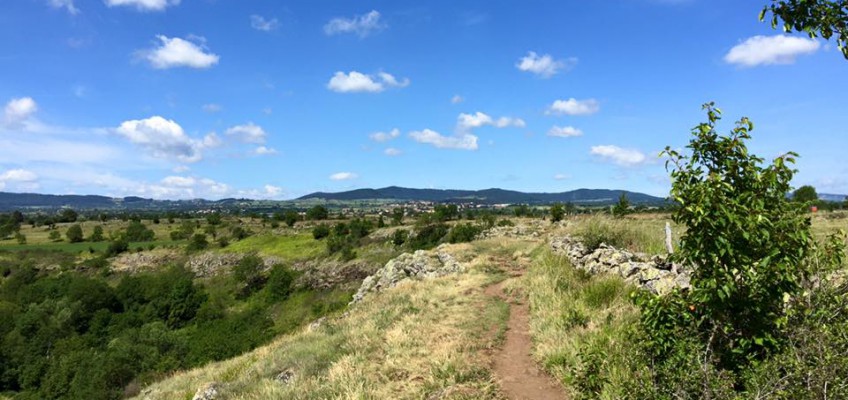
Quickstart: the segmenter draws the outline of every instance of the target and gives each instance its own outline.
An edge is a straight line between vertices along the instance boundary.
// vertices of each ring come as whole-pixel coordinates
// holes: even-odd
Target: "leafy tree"
[[[269,296],[269,299],[273,301],[278,301],[287,299],[292,292],[295,275],[294,271],[280,264],[272,266],[265,288]]]
[[[187,251],[196,251],[205,250],[209,245],[206,234],[194,234],[191,239],[187,247]]]
[[[449,205],[436,205],[434,208],[434,213],[436,221],[441,222],[447,221],[459,217],[458,207],[454,204]]]
[[[322,205],[317,205],[307,210],[306,214],[306,218],[310,220],[325,220],[329,217],[329,213],[327,208]]]
[[[152,230],[148,228],[142,223],[138,221],[131,221],[128,225],[125,231],[124,236],[127,241],[134,242],[140,242],[151,241],[155,238],[155,234]]]
[[[233,275],[237,281],[245,285],[243,293],[247,295],[261,288],[265,282],[265,278],[261,275],[264,268],[264,262],[261,257],[254,255],[248,255],[240,260],[233,270]]]
[[[65,235],[69,242],[74,243],[82,242],[84,239],[83,231],[80,224],[74,224],[68,228]]]
[[[514,215],[517,217],[527,216],[530,215],[530,210],[528,206],[524,204],[522,204],[515,207],[514,211]]]
[[[675,262],[692,266],[692,290],[685,293],[675,292],[667,297],[649,297],[640,301],[644,308],[642,322],[655,353],[662,357],[677,345],[694,337],[705,347],[707,354],[715,354],[722,368],[736,370],[780,347],[783,341],[787,310],[786,301],[799,295],[802,282],[809,272],[804,264],[812,245],[809,219],[800,206],[786,199],[794,172],[789,166],[797,155],[792,153],[776,158],[771,165],[763,166],[763,159],[749,153],[745,144],[754,125],[748,118],[742,118],[728,136],[721,136],[715,131],[722,112],[712,103],[704,105],[708,120],[693,129],[693,137],[687,147],[692,153],[686,156],[669,147],[663,152],[669,156],[666,166],[671,166],[672,197],[680,205],[673,214],[674,221],[687,227],[674,258]]]
[[[805,185],[797,189],[793,192],[792,199],[797,202],[805,203],[812,202],[818,200],[818,194],[813,186]]]
[[[93,229],[92,233],[89,238],[89,241],[94,242],[99,242],[104,240],[103,234],[103,230],[102,226],[98,225],[96,225]]]
[[[284,221],[288,227],[292,227],[294,226],[296,222],[300,220],[300,216],[299,213],[293,210],[289,210],[285,212],[284,217]]]
[[[476,238],[482,231],[482,227],[469,223],[462,224],[458,224],[452,227],[447,236],[446,240],[451,243],[459,243],[470,242]]]
[[[15,234],[15,240],[16,240],[18,244],[23,245],[27,243],[27,241],[26,236],[19,232]]]
[[[409,236],[409,232],[406,230],[402,229],[399,229],[395,230],[392,236],[392,243],[396,246],[400,246],[404,244],[407,240]]]
[[[129,243],[125,240],[127,239],[119,238],[110,243],[106,251],[107,256],[114,256],[120,254],[129,250]]]
[[[317,225],[313,228],[312,233],[314,239],[319,240],[324,238],[330,235],[330,229],[327,225],[323,224],[318,224],[320,225]]]
[[[212,213],[207,215],[206,218],[208,224],[211,225],[220,225],[222,221],[222,218],[220,214],[216,212],[217,213]]]
[[[76,222],[78,217],[78,213],[72,209],[66,208],[61,211],[57,221],[65,223]]]
[[[551,220],[552,223],[560,222],[563,219],[565,212],[563,205],[560,203],[554,203],[550,210]]]
[[[61,238],[61,234],[56,230],[52,230],[48,235],[49,240],[50,240],[55,242],[63,240]]]
[[[772,28],[777,28],[779,21],[783,21],[783,28],[784,32],[794,31],[807,33],[811,38],[820,36],[827,40],[836,35],[838,47],[847,61],[848,59],[848,0],[772,0],[771,4],[765,6],[758,17],[762,22],[770,12]]]
[[[391,215],[392,225],[393,225],[397,226],[402,225],[403,218],[405,213],[404,207],[397,207],[392,210],[392,217]]]
[[[616,217],[622,217],[630,212],[630,202],[625,192],[622,192],[619,198],[618,203],[614,206],[612,210],[612,214]]]

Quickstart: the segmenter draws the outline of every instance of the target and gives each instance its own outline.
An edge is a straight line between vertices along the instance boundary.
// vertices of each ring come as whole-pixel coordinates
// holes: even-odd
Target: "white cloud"
[[[104,0],[108,7],[123,6],[127,6],[134,7],[141,11],[161,11],[170,6],[175,6],[180,4],[180,0]]]
[[[178,165],[171,170],[176,173],[181,173],[189,171],[191,168],[185,165]]]
[[[332,35],[346,33],[354,33],[363,38],[368,36],[373,32],[377,32],[384,29],[388,26],[380,21],[381,15],[378,11],[373,10],[364,15],[357,15],[351,18],[347,18],[339,17],[331,19],[324,27],[324,32],[328,35]]]
[[[329,179],[336,181],[351,180],[358,178],[358,174],[350,172],[341,172],[330,175]]]
[[[602,160],[614,163],[621,166],[630,167],[646,163],[648,160],[645,154],[635,149],[627,149],[612,145],[591,146],[590,154],[600,157]]]
[[[36,103],[31,97],[22,97],[24,98],[11,99],[6,105],[4,111],[4,124],[8,126],[14,126],[26,120],[35,113],[39,109]]]
[[[267,20],[262,16],[258,15],[251,15],[251,27],[255,29],[260,31],[269,32],[278,28],[279,24],[278,19],[274,18]]]
[[[265,142],[267,134],[263,128],[251,122],[247,124],[234,126],[226,130],[226,135],[235,137],[242,142],[260,144]]]
[[[793,64],[798,56],[814,53],[820,48],[820,42],[814,39],[788,36],[784,35],[762,36],[758,35],[750,38],[732,48],[724,57],[724,61],[731,64],[736,64],[745,67],[752,67],[761,65],[788,64]]]
[[[264,185],[264,190],[267,197],[272,198],[276,198],[280,197],[283,193],[283,189],[280,187],[275,186],[268,184]]]
[[[190,163],[198,161],[202,158],[201,151],[204,146],[204,141],[195,140],[186,135],[181,126],[174,121],[166,119],[160,116],[154,116],[143,120],[131,120],[123,122],[116,130],[119,135],[124,137],[132,143],[140,146],[151,152],[153,156],[158,158],[175,159],[181,162]]]
[[[410,137],[417,142],[426,144],[430,144],[438,148],[458,149],[467,150],[474,150],[478,149],[477,136],[467,133],[462,133],[456,136],[444,136],[435,131],[429,129],[425,129],[421,131],[414,131],[409,133]]]
[[[476,128],[484,126],[493,126],[498,128],[515,127],[526,127],[526,122],[519,118],[501,117],[496,120],[484,113],[480,112],[476,112],[475,114],[469,114],[461,113],[458,117],[456,131],[462,133],[467,133]]]
[[[454,95],[451,99],[451,103],[454,104],[460,104],[460,103],[464,102],[465,99],[462,96],[458,95]]]
[[[396,138],[400,136],[400,131],[396,128],[388,132],[376,132],[369,135],[370,139],[377,142],[384,142],[389,141]]]
[[[223,142],[215,132],[212,132],[203,137],[201,144],[205,148],[212,148],[220,146]]]
[[[555,60],[551,55],[547,54],[541,56],[534,52],[530,51],[527,55],[519,60],[516,66],[521,71],[533,73],[543,78],[549,78],[560,72],[569,70],[577,64],[578,60],[575,58],[570,58],[566,60]]]
[[[72,15],[76,15],[80,13],[79,9],[74,6],[74,0],[49,0],[48,3],[51,7],[59,9],[60,8],[65,8],[68,13]]]
[[[341,93],[348,93],[363,92],[376,93],[381,92],[388,87],[397,87],[401,88],[409,85],[409,79],[405,79],[398,81],[393,75],[383,72],[378,73],[377,76],[369,75],[355,71],[351,71],[347,74],[341,71],[337,71],[327,84],[327,89]]]
[[[553,178],[556,180],[566,180],[571,178],[571,175],[567,174],[559,173],[560,174],[555,174]]]
[[[208,103],[210,104],[204,104],[202,107],[203,111],[207,112],[208,113],[217,113],[223,110],[223,108],[221,105],[213,103]]]
[[[398,149],[394,148],[387,148],[384,150],[384,154],[388,156],[398,156],[402,154],[402,151]]]
[[[31,171],[22,169],[11,169],[13,170],[8,170],[0,174],[0,182],[33,182],[38,180],[38,175]]]
[[[181,187],[190,187],[195,186],[197,182],[194,178],[190,177],[176,176],[169,176],[162,179],[161,183],[166,186]]]
[[[162,35],[157,35],[157,39],[161,41],[161,45],[141,53],[154,69],[165,69],[179,67],[187,67],[199,69],[203,69],[208,68],[218,63],[220,57],[215,54],[206,52],[205,43],[205,39],[198,37],[190,37],[194,42],[180,38],[172,38]]]
[[[583,134],[582,130],[569,126],[562,127],[554,126],[548,131],[547,135],[557,137],[573,137],[582,136]]]
[[[254,151],[255,154],[260,155],[274,155],[278,153],[279,152],[275,149],[266,147],[267,146],[258,146]]]
[[[600,105],[598,101],[594,99],[578,100],[574,98],[570,98],[567,100],[557,100],[550,106],[546,112],[547,115],[568,115],[572,116],[585,115],[590,115],[599,112],[600,109]]]

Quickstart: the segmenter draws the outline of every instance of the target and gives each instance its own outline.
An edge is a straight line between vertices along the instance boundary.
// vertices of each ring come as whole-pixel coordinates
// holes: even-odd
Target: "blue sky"
[[[232,197],[288,199],[312,192],[388,186],[476,189],[495,187],[527,191],[562,191],[585,187],[624,189],[665,196],[670,186],[659,150],[686,145],[690,129],[704,119],[700,104],[714,100],[726,112],[721,130],[727,132],[738,117],[749,116],[756,124],[751,150],[769,159],[791,150],[801,153],[795,185],[812,184],[821,192],[848,193],[848,165],[843,154],[848,136],[848,65],[832,42],[782,34],[756,18],[766,0],[442,1],[113,0],[15,0],[3,5],[0,23],[0,191],[135,196],[159,198]]]

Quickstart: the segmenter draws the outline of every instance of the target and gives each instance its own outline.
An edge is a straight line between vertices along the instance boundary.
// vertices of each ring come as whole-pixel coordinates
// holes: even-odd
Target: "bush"
[[[155,235],[153,231],[147,228],[143,223],[136,221],[131,221],[127,227],[124,234],[126,240],[132,242],[141,242],[150,241],[154,240]]]
[[[323,205],[317,205],[307,210],[306,214],[306,218],[310,220],[324,220],[328,218],[329,214],[328,210]]]
[[[508,219],[501,219],[497,224],[498,227],[512,227],[516,225],[510,220]]]
[[[68,228],[65,235],[70,243],[78,243],[83,241],[84,237],[81,225],[75,224]]]
[[[106,255],[109,257],[115,256],[129,250],[129,243],[124,239],[118,239],[111,242],[107,248]]]
[[[191,239],[187,247],[187,251],[196,251],[205,250],[209,245],[206,234],[194,234]]]
[[[430,224],[432,225],[427,225],[419,229],[408,241],[409,245],[413,250],[428,249],[434,247],[439,244],[443,237],[448,233],[449,229],[447,225],[443,224]]]
[[[450,230],[446,238],[447,241],[451,243],[460,243],[469,242],[473,240],[482,232],[482,228],[476,225],[469,223],[457,224]]]
[[[103,234],[103,230],[102,226],[98,225],[96,225],[93,229],[92,233],[89,238],[89,241],[94,242],[99,242],[104,240]]]
[[[278,301],[287,299],[293,290],[293,285],[296,273],[283,265],[277,264],[272,267],[265,288],[271,301]]]
[[[402,229],[398,229],[396,230],[395,230],[392,236],[392,243],[396,246],[400,246],[404,244],[408,239],[409,235],[409,231]]]
[[[319,240],[328,237],[330,234],[330,229],[327,225],[323,224],[319,224],[313,228],[312,233],[313,237],[315,240]]]

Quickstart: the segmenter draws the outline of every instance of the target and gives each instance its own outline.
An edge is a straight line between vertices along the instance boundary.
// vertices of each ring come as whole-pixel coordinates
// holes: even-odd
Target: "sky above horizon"
[[[769,160],[791,150],[800,154],[794,186],[814,185],[820,193],[848,194],[848,163],[843,155],[848,137],[848,64],[832,42],[779,32],[756,18],[766,0],[445,1],[111,0],[14,0],[3,5],[0,21],[0,191],[146,197],[166,199],[245,197],[288,200],[311,192],[390,186],[448,189],[500,188],[538,192],[558,192],[582,188],[623,189],[667,197],[670,185],[660,150],[686,146],[691,128],[706,119],[700,105],[713,100],[726,113],[718,129],[725,134],[742,115],[755,123],[751,151]]]

